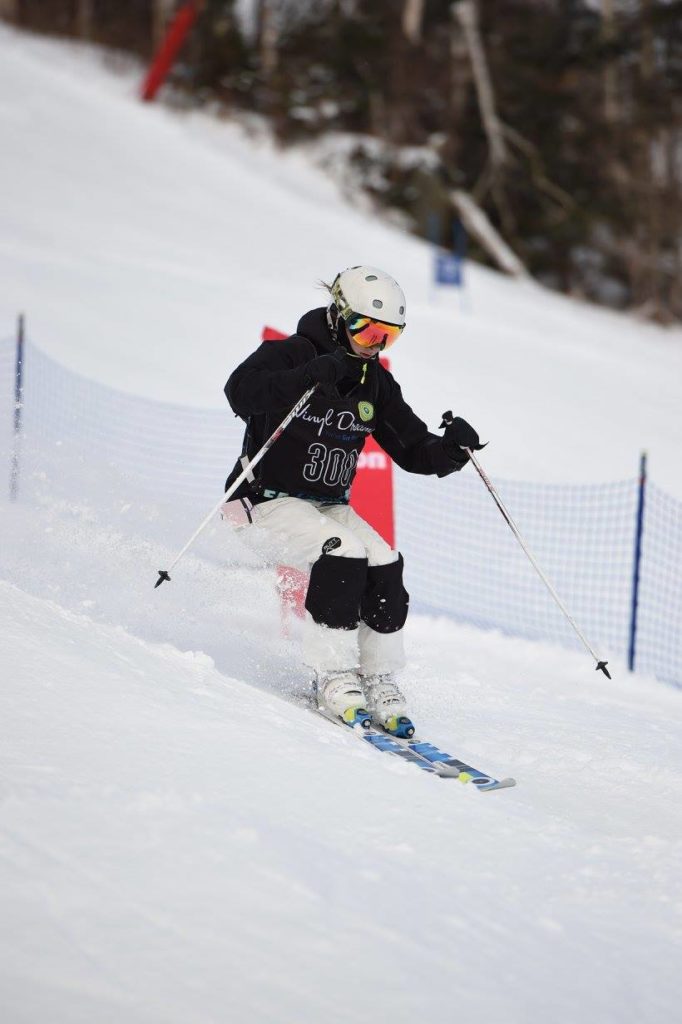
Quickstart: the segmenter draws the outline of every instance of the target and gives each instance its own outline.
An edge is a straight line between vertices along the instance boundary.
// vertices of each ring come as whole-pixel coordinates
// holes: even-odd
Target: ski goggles
[[[347,327],[355,343],[362,347],[372,347],[380,344],[384,349],[390,347],[399,337],[405,327],[373,319],[365,315],[351,313],[345,321]]]

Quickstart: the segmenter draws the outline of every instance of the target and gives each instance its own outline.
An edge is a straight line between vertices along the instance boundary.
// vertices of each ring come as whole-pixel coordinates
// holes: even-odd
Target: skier
[[[399,338],[406,324],[406,302],[402,289],[388,273],[363,265],[342,270],[329,287],[330,305],[304,313],[294,335],[283,341],[265,342],[231,374],[224,390],[232,410],[247,423],[242,454],[227,480],[226,489],[309,387],[317,385],[315,393],[234,495],[251,523],[275,540],[281,562],[311,571],[305,603],[304,660],[312,670],[319,707],[352,726],[374,724],[401,738],[415,733],[394,674],[405,665],[402,632],[408,612],[408,595],[403,584],[403,558],[349,506],[350,489],[366,437],[371,433],[394,461],[406,471],[443,477],[464,467],[469,457],[461,448],[480,449],[478,433],[459,416],[447,423],[443,437],[433,434],[403,399],[400,387],[379,361],[379,354]]]

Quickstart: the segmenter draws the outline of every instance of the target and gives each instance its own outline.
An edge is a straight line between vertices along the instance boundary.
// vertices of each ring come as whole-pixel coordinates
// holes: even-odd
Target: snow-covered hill
[[[28,501],[0,509],[0,1016],[4,1024],[225,1021],[282,1024],[465,1019],[473,1024],[658,1024],[675,1019],[682,994],[678,965],[682,951],[682,701],[678,692],[641,677],[597,677],[585,656],[418,617],[408,623],[409,670],[404,683],[422,733],[486,769],[518,777],[517,789],[488,794],[431,778],[379,754],[295,703],[302,679],[295,637],[282,637],[272,572],[218,524],[203,536],[172,585],[153,591],[154,578],[189,529],[182,508],[153,502],[85,457],[55,449],[33,476],[25,465]],[[393,358],[409,397],[435,427],[441,409],[453,405],[492,438],[485,464],[495,473],[557,480],[632,476],[640,444],[649,444],[657,480],[678,494],[680,332],[654,329],[471,267],[465,311],[451,298],[429,299],[427,248],[348,205],[300,153],[284,155],[229,123],[137,105],[134,73],[112,74],[93,52],[0,29],[0,320],[5,335],[22,308],[35,341],[78,372],[145,396],[217,405],[227,370],[253,345],[265,320],[286,327],[320,298],[312,283],[359,259],[387,265],[407,286],[411,323]]]
[[[93,51],[18,34],[0,26],[0,332],[10,334],[17,312],[25,312],[33,341],[79,372],[138,394],[194,404],[220,406],[227,372],[256,345],[264,322],[292,330],[302,312],[325,301],[315,283],[331,279],[339,268],[363,262],[387,267],[402,283],[408,299],[408,329],[391,356],[408,398],[434,428],[443,409],[455,408],[492,441],[485,455],[490,471],[499,477],[538,480],[598,481],[634,477],[641,448],[649,449],[653,476],[666,490],[681,497],[679,383],[682,378],[682,329],[663,330],[562,297],[475,266],[469,266],[463,310],[456,295],[432,296],[430,247],[347,205],[327,178],[310,167],[303,152],[280,154],[268,140],[201,113],[180,114],[136,102],[140,70],[113,75]]]
[[[394,762],[302,709],[217,671],[209,656],[137,639],[120,627],[102,625],[0,584],[2,707],[0,1007],[7,1023],[43,1021],[248,1021],[278,1024],[464,1018],[472,1022],[658,1022],[674,1019],[679,998],[682,720],[678,695],[643,681],[580,681],[578,658],[423,620],[411,624],[421,682],[410,685],[414,707],[433,733],[496,771],[515,765],[519,788],[485,795]]]

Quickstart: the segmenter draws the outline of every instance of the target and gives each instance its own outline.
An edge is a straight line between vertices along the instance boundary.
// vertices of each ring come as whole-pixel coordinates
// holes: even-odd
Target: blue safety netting
[[[39,446],[44,454],[65,447],[77,448],[85,468],[115,469],[117,481],[129,480],[150,495],[182,504],[198,521],[219,498],[225,476],[240,450],[242,426],[227,409],[194,409],[123,393],[73,373],[30,344],[25,345],[22,431],[25,454]],[[395,490],[397,540],[406,560],[406,580],[414,608],[515,635],[579,648],[581,644],[523,554],[472,466],[442,481],[396,471]],[[602,658],[627,658],[630,635],[638,493],[637,479],[603,484],[565,485],[496,480],[495,485],[529,547],[576,622]],[[649,483],[646,494],[636,641],[636,668],[682,686],[682,504]],[[0,342],[0,446],[12,460],[15,367],[15,343]]]
[[[572,646],[581,644],[526,558],[472,466],[445,480],[423,480],[398,472],[396,490],[400,545],[409,567],[409,584],[416,604],[426,610],[445,613],[479,627],[494,628],[533,639],[547,639]],[[552,485],[500,480],[494,484],[532,553],[571,614],[592,642],[606,651],[623,653],[627,644],[635,518],[636,490],[632,482],[597,485]]]
[[[44,452],[52,446],[77,445],[100,469],[110,467],[138,484],[149,494],[199,508],[210,507],[238,453],[244,426],[227,410],[198,409],[151,400],[113,389],[72,372],[31,344],[25,347],[23,383],[23,435],[27,445],[40,443]]]

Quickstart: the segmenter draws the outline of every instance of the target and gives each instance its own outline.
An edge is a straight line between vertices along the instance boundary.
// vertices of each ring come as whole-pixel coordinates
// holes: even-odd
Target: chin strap
[[[329,329],[333,339],[339,343],[339,312],[337,306],[332,302],[327,309],[326,314],[326,318]]]

